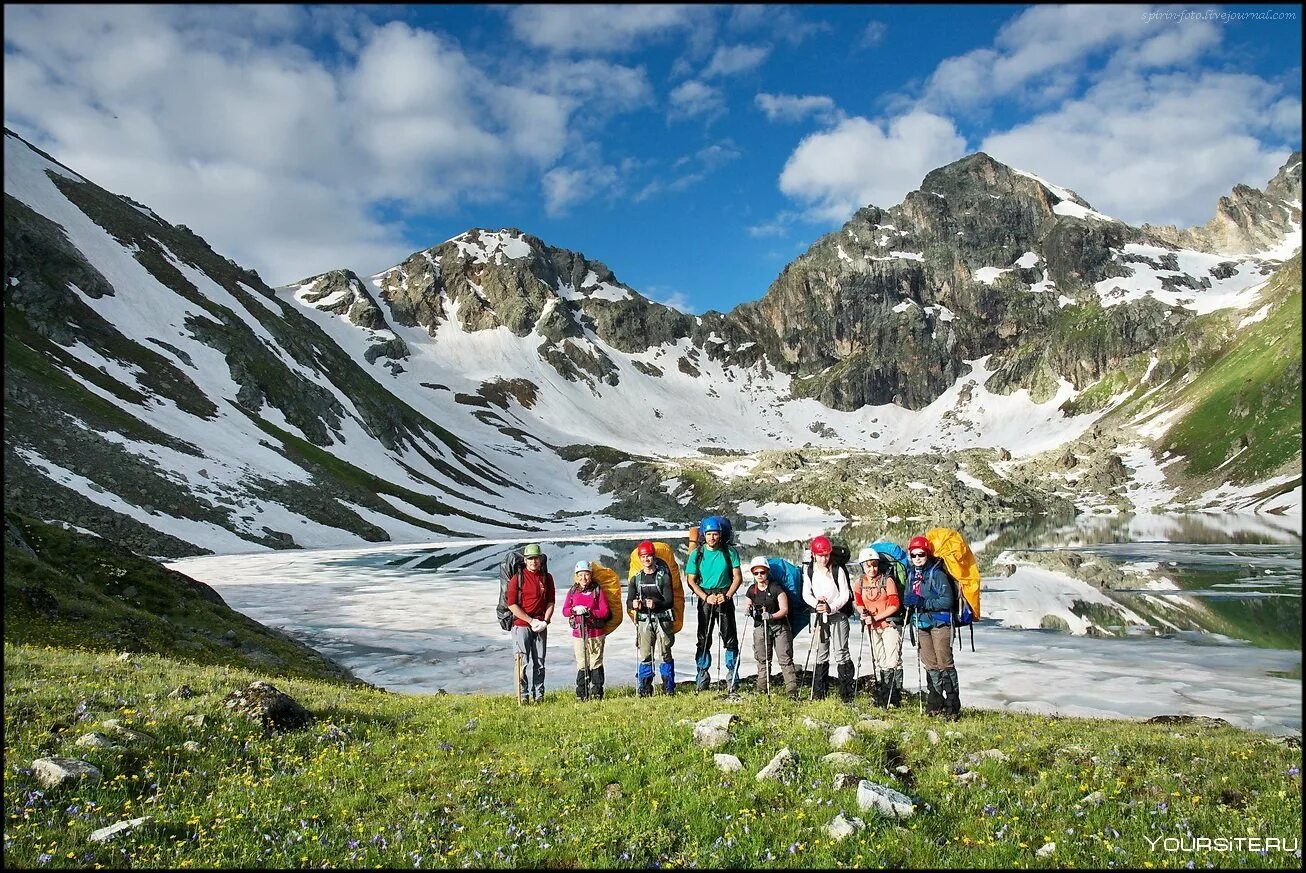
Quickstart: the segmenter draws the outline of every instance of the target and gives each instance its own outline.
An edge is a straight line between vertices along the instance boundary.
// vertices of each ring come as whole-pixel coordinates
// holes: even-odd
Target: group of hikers
[[[799,696],[798,672],[794,661],[795,635],[806,629],[813,635],[807,657],[815,656],[809,697],[822,700],[830,692],[832,658],[839,695],[845,702],[856,699],[862,644],[868,641],[872,668],[869,685],[875,706],[899,706],[903,692],[902,644],[905,630],[912,638],[925,672],[926,712],[955,721],[960,715],[959,683],[951,646],[962,614],[968,624],[977,608],[969,609],[956,580],[926,535],[912,536],[905,551],[893,543],[876,543],[859,550],[851,577],[848,550],[820,534],[805,548],[801,567],[759,554],[745,566],[731,543],[728,519],[713,515],[690,531],[690,550],[684,566],[686,586],[696,599],[697,618],[695,691],[709,690],[714,638],[720,641],[727,694],[739,690],[739,643],[734,598],[743,589],[746,619],[752,621],[757,693],[768,694],[777,667],[789,698]],[[683,620],[683,596],[675,558],[668,545],[644,540],[634,550],[624,590],[624,607],[635,622],[639,662],[636,672],[636,694],[653,695],[656,678],[664,694],[676,693],[673,645]],[[556,589],[539,544],[529,544],[521,552],[521,563],[503,571],[500,616],[506,630],[511,622],[519,703],[543,701],[547,631],[555,612]],[[561,610],[570,625],[577,665],[576,692],[579,699],[602,699],[604,692],[604,646],[608,632],[620,619],[620,581],[614,571],[582,560],[573,568],[573,582]],[[860,636],[858,665],[854,666],[850,644],[854,623]],[[605,574],[607,591],[595,575]]]

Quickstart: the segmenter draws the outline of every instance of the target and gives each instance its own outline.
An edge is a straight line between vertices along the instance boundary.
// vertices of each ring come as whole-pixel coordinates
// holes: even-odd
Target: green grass
[[[1299,259],[1283,267],[1263,299],[1275,300],[1266,318],[1238,334],[1238,340],[1175,397],[1175,402],[1191,404],[1191,410],[1167,432],[1160,449],[1186,456],[1188,474],[1195,476],[1209,474],[1235,482],[1248,482],[1267,476],[1300,455],[1302,406],[1301,373],[1301,287]],[[1246,437],[1248,450],[1222,467]]]
[[[916,797],[918,814],[900,826],[857,811],[854,790],[832,787],[834,772],[819,759],[830,750],[827,731],[804,728],[803,715],[835,725],[855,722],[868,706],[753,697],[729,704],[711,694],[639,699],[620,689],[600,703],[580,704],[567,692],[552,692],[543,706],[520,708],[509,695],[411,696],[275,676],[272,682],[307,707],[317,720],[306,730],[273,737],[221,705],[225,695],[262,675],[234,668],[193,666],[146,654],[124,662],[108,655],[5,644],[5,864],[62,867],[338,867],[545,866],[855,867],[1180,866],[1192,855],[1153,853],[1147,839],[1165,836],[1296,836],[1302,819],[1299,752],[1234,728],[1201,728],[968,711],[957,724],[940,724],[907,707],[889,713],[890,730],[860,732],[848,749],[869,759],[866,776]],[[28,770],[33,759],[53,754],[86,758],[105,774],[100,786],[40,791]],[[110,716],[156,740],[118,750],[78,748],[73,741]],[[692,721],[725,709],[741,716],[724,748],[709,751],[692,745]],[[794,783],[758,782],[752,777],[782,745],[799,757]],[[1222,866],[1295,867],[1292,855],[1198,854]],[[956,783],[951,770],[967,753],[1000,748],[1010,760],[983,762],[970,786]],[[88,842],[91,830],[145,814],[152,822],[103,846]],[[839,811],[864,818],[868,827],[841,843],[824,831]],[[723,775],[713,767],[712,751],[736,754],[745,771]],[[884,766],[899,759],[911,769],[910,785],[884,774]],[[570,672],[571,660],[559,650],[551,658],[552,677]],[[1076,806],[1094,790],[1104,794],[1101,806]],[[168,696],[181,683],[196,692],[189,700]],[[1048,859],[1034,855],[1048,841],[1058,846]],[[206,717],[198,729],[181,721],[194,713]],[[943,738],[935,747],[924,736],[930,727]]]

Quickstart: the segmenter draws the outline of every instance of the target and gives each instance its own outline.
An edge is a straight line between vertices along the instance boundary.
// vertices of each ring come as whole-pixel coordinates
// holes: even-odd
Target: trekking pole
[[[587,701],[590,699],[591,680],[591,672],[589,652],[586,615],[582,614],[579,618],[579,627],[582,646],[583,661],[585,681],[585,693],[583,699]]]
[[[771,638],[769,628],[769,612],[763,610],[763,617],[764,641],[764,649],[766,676],[766,689],[765,693],[769,698],[769,687],[771,683]]]
[[[826,637],[826,614],[818,612],[816,624],[820,636],[820,640],[823,648],[828,645]],[[814,700],[814,673],[813,675],[809,695],[809,700]],[[814,636],[813,643],[813,647],[817,641]]]
[[[524,700],[522,692],[523,687],[522,653],[518,652],[514,652],[515,684],[519,706],[523,704]]]
[[[860,624],[863,628],[863,632],[859,632],[859,642],[857,663],[855,668],[854,689],[854,697],[856,696],[862,660],[862,654],[866,636],[865,632],[866,626],[859,613],[857,615]]]
[[[877,685],[880,675],[875,653],[875,641],[873,625],[864,625],[864,629],[866,636],[870,638],[870,642],[869,646],[871,657],[873,673],[873,686]],[[888,693],[887,689],[882,689],[882,699],[886,701]],[[887,702],[885,702],[884,707],[887,711]]]
[[[916,629],[912,621],[913,611],[908,609],[906,623],[907,621],[910,636],[911,644],[916,654],[916,658],[918,677],[918,710],[919,714],[923,715],[923,704],[925,693],[923,686],[923,682],[920,655],[920,650],[917,642],[916,633]]]
[[[809,621],[808,625],[809,633],[809,651],[804,663],[804,672],[809,672],[809,682],[814,681],[814,676],[812,676],[808,668],[815,643],[815,631],[813,627],[817,614],[813,612],[809,612]]]
[[[704,653],[710,662],[711,656],[710,652],[713,632],[716,624],[717,613],[714,605],[709,604],[707,612],[708,616],[708,620],[706,632],[702,638],[703,642]],[[696,669],[701,669],[701,664],[696,664]]]
[[[724,632],[722,618],[722,604],[716,604],[715,607],[717,619],[716,624],[718,647],[718,655],[717,664],[718,676],[722,684],[722,690],[724,693],[727,680],[725,674],[723,658],[724,646]]]

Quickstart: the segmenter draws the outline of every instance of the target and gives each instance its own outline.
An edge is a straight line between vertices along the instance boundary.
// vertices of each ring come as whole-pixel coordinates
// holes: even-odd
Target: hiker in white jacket
[[[831,564],[833,545],[826,536],[816,536],[809,546],[814,561],[805,567],[802,592],[804,600],[812,609],[814,624],[812,630],[817,656],[813,674],[812,699],[823,699],[828,692],[831,637],[834,643],[840,691],[843,700],[852,701],[854,693],[854,668],[849,649],[849,615],[851,611],[851,590],[846,567],[837,563]]]

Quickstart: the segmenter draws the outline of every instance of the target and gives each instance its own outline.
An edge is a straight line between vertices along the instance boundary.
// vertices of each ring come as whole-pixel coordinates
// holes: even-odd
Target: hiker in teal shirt
[[[697,597],[696,690],[702,691],[708,688],[713,627],[719,627],[724,653],[728,693],[734,693],[738,686],[738,645],[733,596],[742,583],[741,561],[735,549],[722,543],[722,525],[713,517],[703,523],[704,544],[690,553],[685,566],[688,585]]]

